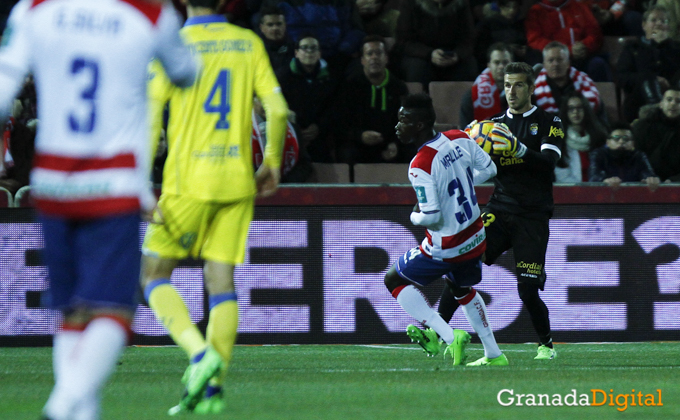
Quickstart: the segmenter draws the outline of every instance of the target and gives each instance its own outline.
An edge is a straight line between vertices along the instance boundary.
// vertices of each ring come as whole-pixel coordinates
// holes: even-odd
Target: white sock
[[[72,362],[72,356],[73,350],[81,336],[82,331],[72,330],[63,330],[54,335],[53,342],[53,364],[55,383],[59,380],[60,373],[69,370],[68,364]]]
[[[434,330],[447,344],[451,344],[454,338],[452,329],[441,317],[437,312],[430,307],[425,298],[418,289],[410,284],[399,291],[396,297],[397,301],[407,313],[417,320]]]
[[[45,407],[44,412],[47,416],[56,420],[70,418],[76,413],[78,407],[89,406],[88,412],[96,416],[98,411],[99,392],[115,368],[118,358],[127,342],[127,331],[119,322],[104,317],[95,319],[89,323],[72,351],[73,360],[68,370],[59,373],[59,379]],[[95,404],[94,411],[90,405]]]
[[[489,324],[486,312],[486,307],[481,295],[478,294],[474,288],[472,291],[462,298],[458,299],[469,322],[481,340],[483,345],[486,357],[490,359],[498,357],[502,354],[497,344],[492,330]]]

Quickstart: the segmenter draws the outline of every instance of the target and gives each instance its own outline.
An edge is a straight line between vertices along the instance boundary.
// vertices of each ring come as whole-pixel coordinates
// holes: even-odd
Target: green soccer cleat
[[[224,364],[220,354],[210,346],[206,350],[202,358],[199,362],[190,364],[183,376],[182,381],[186,388],[186,392],[179,404],[189,411],[193,410],[202,398],[205,391],[208,385],[210,378],[220,372]]]
[[[455,329],[453,331],[454,335],[454,339],[451,345],[447,347],[444,353],[444,358],[448,354],[453,360],[453,366],[464,364],[467,358],[465,350],[471,339],[470,334],[463,330]]]
[[[441,347],[441,342],[436,332],[430,328],[423,330],[413,325],[407,325],[407,335],[411,338],[411,342],[415,342],[421,346],[429,357],[433,357],[440,353]]]
[[[554,349],[544,345],[539,345],[537,352],[537,356],[533,359],[538,360],[551,360],[556,358],[556,352]]]
[[[223,398],[223,392],[218,392],[220,393],[215,394],[210,397],[203,398],[196,406],[193,411],[193,413],[198,414],[218,414],[222,413],[225,409],[225,404]]]
[[[492,359],[486,358],[488,357],[483,357],[473,362],[466,364],[466,366],[472,366],[470,367],[481,366],[508,366],[509,364],[507,357],[503,353],[502,355]]]

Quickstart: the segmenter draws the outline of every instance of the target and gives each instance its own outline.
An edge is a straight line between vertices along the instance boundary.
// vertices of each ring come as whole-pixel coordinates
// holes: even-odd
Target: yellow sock
[[[238,324],[238,306],[235,293],[227,293],[223,294],[210,296],[210,316],[206,334],[209,344],[221,355],[224,362],[224,367],[219,378],[215,381],[211,381],[211,385],[221,385],[225,378],[228,365],[231,359],[233,347],[236,340]]]
[[[206,348],[206,342],[203,336],[196,326],[191,321],[188,310],[182,298],[167,279],[161,279],[153,282],[148,285],[145,290],[146,299],[150,307],[154,312],[156,316],[163,324],[176,344],[178,344],[187,354],[190,360]]]

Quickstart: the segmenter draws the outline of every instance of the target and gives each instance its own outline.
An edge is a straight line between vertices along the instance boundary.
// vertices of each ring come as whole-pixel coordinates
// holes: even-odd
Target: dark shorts
[[[549,235],[549,218],[539,219],[528,218],[513,214],[502,212],[493,213],[487,210],[482,215],[487,235],[486,239],[487,245],[484,263],[490,265],[494,263],[496,259],[512,247],[515,260],[515,270],[518,282],[536,284],[542,291],[546,280],[545,267],[545,261]]]
[[[48,295],[49,305],[55,309],[66,310],[74,307],[135,309],[138,302],[137,295],[140,270],[140,215],[136,213],[89,220],[73,220],[43,215],[38,216],[42,225],[45,242],[42,257],[49,270],[50,291]]]
[[[456,285],[460,287],[470,287],[481,282],[482,276],[482,266],[480,257],[459,263],[449,263],[432,259],[422,254],[418,246],[407,252],[396,261],[395,268],[398,274],[403,278],[417,284],[424,286],[444,276],[446,277]]]

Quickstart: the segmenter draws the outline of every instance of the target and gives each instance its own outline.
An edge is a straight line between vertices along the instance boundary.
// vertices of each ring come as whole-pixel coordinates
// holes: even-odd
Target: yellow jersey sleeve
[[[150,126],[150,151],[151,163],[153,166],[153,161],[155,156],[163,124],[163,111],[172,94],[174,87],[165,73],[161,64],[158,60],[154,60],[149,64],[147,93],[148,99],[148,115]]]

